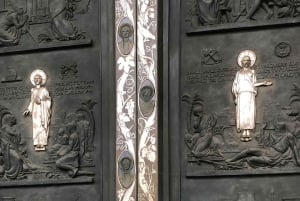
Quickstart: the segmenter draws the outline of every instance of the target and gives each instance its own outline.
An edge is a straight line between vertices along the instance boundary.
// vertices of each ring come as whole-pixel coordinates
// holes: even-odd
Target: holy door
[[[194,201],[207,200],[211,201],[232,200],[300,200],[299,190],[300,166],[299,160],[300,102],[300,68],[299,64],[300,44],[298,35],[299,29],[299,6],[297,1],[266,1],[230,0],[219,1],[211,0],[186,0],[184,1],[169,1],[170,6],[164,9],[165,16],[171,15],[168,20],[170,27],[165,29],[164,36],[169,42],[169,48],[164,48],[164,52],[168,53],[169,57],[164,57],[169,69],[164,76],[164,83],[169,86],[168,99],[163,101],[170,107],[164,110],[164,119],[168,119],[169,125],[164,131],[168,131],[169,147],[163,148],[169,157],[168,170],[170,181],[163,183],[170,188],[170,200]]]
[[[114,14],[107,11],[113,9],[111,1],[79,0],[0,0],[0,54],[1,60],[0,81],[0,201],[50,201],[54,200],[63,201],[85,201],[110,200],[111,186],[104,183],[114,176],[113,161],[107,160],[110,143],[113,138],[108,122],[113,121],[113,116],[106,118],[102,121],[102,116],[110,116],[105,113],[114,110],[114,103],[110,101],[114,98],[114,94],[107,92],[114,87],[114,78],[113,69],[108,67],[112,65],[113,53],[112,37],[113,24],[109,25],[106,21]]]

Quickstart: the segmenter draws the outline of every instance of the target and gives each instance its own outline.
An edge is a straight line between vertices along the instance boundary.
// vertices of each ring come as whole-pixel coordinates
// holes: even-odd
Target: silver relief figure
[[[47,77],[44,71],[38,69],[32,72],[30,77],[31,83],[35,86],[31,90],[31,100],[27,110],[24,111],[24,116],[32,115],[33,125],[33,144],[36,151],[44,151],[47,144],[49,132],[49,128],[51,113],[51,98],[48,91],[44,86],[46,82]]]
[[[233,84],[232,88],[232,92],[235,96],[236,112],[236,121],[237,131],[242,133],[241,137],[241,141],[248,142],[246,141],[251,141],[251,137],[250,133],[255,127],[255,120],[256,112],[255,99],[257,92],[257,87],[262,86],[268,86],[272,85],[272,82],[268,81],[261,82],[257,82],[255,72],[252,68],[256,60],[256,56],[254,52],[250,50],[245,50],[239,54],[238,59],[238,63],[241,68],[236,74]]]
[[[118,45],[119,49],[122,54],[126,55],[130,54],[131,51],[133,47],[134,42],[133,41],[133,37],[134,31],[132,25],[128,23],[124,23],[126,24],[122,24],[119,28],[119,35],[120,39],[118,43]]]

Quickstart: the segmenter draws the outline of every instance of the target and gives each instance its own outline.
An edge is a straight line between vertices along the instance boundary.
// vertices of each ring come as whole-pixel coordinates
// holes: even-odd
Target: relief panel
[[[24,1],[20,0],[1,0],[0,15],[0,22],[1,26],[0,35],[0,53],[16,52],[34,50],[57,48],[61,48],[69,46],[73,46],[90,45],[92,41],[88,32],[81,26],[82,20],[86,20],[89,15],[91,0],[85,0],[78,1],[70,0],[65,1],[55,0],[28,0]]]
[[[65,69],[66,64],[54,72],[43,66],[43,70],[35,69],[23,77],[28,77],[27,84],[22,83],[22,79],[12,85],[9,81],[5,86],[1,86],[1,109],[0,114],[1,129],[0,142],[1,146],[0,157],[0,186],[4,187],[11,186],[22,186],[64,184],[93,183],[95,172],[94,168],[95,164],[94,160],[95,154],[95,136],[96,132],[94,111],[97,104],[98,103],[89,98],[95,89],[95,80],[88,81],[77,78],[70,80],[63,80],[63,77],[58,76],[61,69]],[[65,99],[73,103],[71,107],[58,111]],[[30,120],[23,117],[21,110],[24,110],[23,115],[30,116]],[[80,98],[82,94],[86,98]],[[57,74],[54,78],[50,76]],[[33,84],[33,89],[29,84]],[[48,77],[49,82],[46,83]]]
[[[25,1],[11,0],[9,1],[0,1],[1,17],[3,13],[2,23],[9,23],[0,36],[1,67],[0,100],[0,196],[5,200],[20,200],[24,201],[33,200],[83,200],[87,201],[102,200],[101,184],[102,180],[102,139],[100,86],[101,71],[99,66],[100,62],[99,29],[98,23],[99,13],[98,7],[100,2],[87,0],[75,1],[71,0],[65,1],[29,0]],[[96,44],[91,45],[91,37]],[[93,23],[83,23],[89,20]],[[42,191],[37,190],[42,187]]]
[[[299,1],[291,0],[282,1],[280,0],[208,0],[187,0],[183,2],[185,21],[185,25],[187,33],[196,33],[217,30],[222,30],[261,27],[273,26],[287,24],[296,24],[300,22],[299,20],[300,6]]]
[[[182,51],[184,52],[181,70],[181,108],[182,136],[184,155],[184,173],[187,178],[228,175],[235,176],[241,175],[290,174],[300,173],[299,147],[300,115],[300,85],[299,78],[300,74],[298,40],[290,42],[280,29],[271,39],[266,37],[272,30],[253,32],[233,32],[229,34],[222,34],[194,36],[187,36]],[[199,57],[197,53],[204,49],[209,49],[210,57]],[[222,55],[222,63],[218,62],[217,54]],[[215,61],[208,65],[207,61]],[[291,27],[290,31],[296,29]]]

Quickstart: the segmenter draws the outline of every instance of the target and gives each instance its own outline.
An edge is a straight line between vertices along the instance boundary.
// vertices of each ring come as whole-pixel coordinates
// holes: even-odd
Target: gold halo
[[[42,81],[41,85],[45,85],[45,84],[47,80],[47,76],[45,72],[42,70],[39,69],[35,70],[31,73],[30,78],[31,82],[34,86],[36,85],[34,81],[34,77],[37,75],[40,75],[42,79]]]
[[[250,67],[251,67],[255,64],[256,60],[256,55],[254,51],[250,50],[245,50],[241,52],[240,52],[238,56],[237,61],[239,66],[242,67],[242,60],[245,56],[249,56],[251,61]]]

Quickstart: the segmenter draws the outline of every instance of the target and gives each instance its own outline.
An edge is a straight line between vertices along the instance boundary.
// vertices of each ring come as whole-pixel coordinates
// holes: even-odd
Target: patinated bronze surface
[[[300,75],[299,56],[300,52],[298,35],[299,27],[295,26],[299,21],[298,8],[298,1],[259,1],[237,0],[221,1],[209,0],[181,1],[170,2],[169,32],[168,37],[171,44],[167,50],[170,54],[168,71],[169,86],[168,101],[169,138],[170,172],[172,176],[170,185],[171,199],[189,200],[296,200],[300,198],[298,190],[300,174],[299,146],[300,118]],[[239,54],[245,50],[252,50],[256,56],[256,61],[251,68],[243,72],[244,79],[235,79],[242,70],[238,61]],[[238,84],[245,81],[251,86],[247,90],[247,95],[241,93],[241,89],[245,84]],[[239,124],[246,119],[253,123],[247,125]],[[252,58],[244,58],[244,63],[251,62]],[[181,25],[176,26],[176,21],[180,21]],[[256,81],[249,81],[256,76]]]
[[[35,201],[65,200],[90,201],[101,200],[109,194],[107,189],[105,194],[101,185],[106,179],[101,177],[104,171],[109,175],[108,169],[113,160],[106,162],[106,167],[102,167],[103,154],[109,149],[103,150],[103,129],[101,121],[102,112],[101,105],[108,103],[101,100],[103,82],[107,89],[113,88],[113,73],[102,67],[102,63],[109,63],[113,56],[111,47],[105,42],[100,46],[102,41],[107,41],[114,36],[106,34],[102,40],[100,33],[108,32],[108,24],[101,27],[99,22],[110,13],[101,10],[100,3],[103,7],[109,7],[108,2],[102,2],[91,0],[0,0],[0,62],[1,66],[0,73],[1,77],[0,92],[0,200]],[[102,54],[112,55],[106,57],[105,61],[101,60]],[[102,71],[107,73],[102,81]],[[106,145],[111,142],[106,138]],[[107,95],[107,100],[111,98]]]

